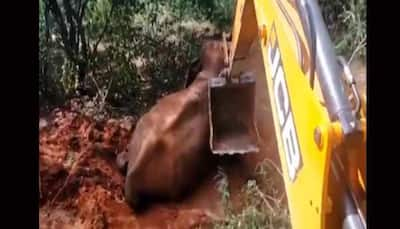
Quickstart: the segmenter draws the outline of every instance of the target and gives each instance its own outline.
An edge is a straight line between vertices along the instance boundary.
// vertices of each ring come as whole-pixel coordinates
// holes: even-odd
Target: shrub
[[[215,223],[214,228],[219,229],[231,229],[242,228],[246,229],[269,228],[291,228],[287,204],[284,198],[286,193],[280,193],[279,191],[280,187],[283,187],[283,179],[277,169],[268,161],[263,161],[257,168],[257,179],[249,180],[243,188],[241,193],[244,195],[243,202],[243,208],[235,211],[229,201],[230,197],[229,188],[229,183],[226,174],[220,169],[217,176],[218,181],[217,186],[220,193],[222,202],[225,212],[225,216],[223,220]]]
[[[366,0],[340,0],[336,1],[324,0],[319,0],[320,5],[324,19],[328,27],[331,37],[335,43],[338,54],[345,56],[351,60],[355,58],[360,58],[365,61],[366,55]]]
[[[231,30],[234,8],[234,0],[169,0],[165,1],[153,0],[140,0],[136,1],[120,0],[89,0],[83,18],[83,26],[85,30],[88,50],[88,69],[84,84],[86,88],[86,95],[97,98],[100,102],[107,105],[101,106],[111,111],[138,114],[145,112],[162,96],[180,89],[183,84],[185,71],[191,61],[198,56],[201,35]],[[41,0],[39,6],[39,55],[40,71],[38,75],[40,104],[57,105],[76,95],[77,83],[77,66],[67,57],[61,43],[60,32],[53,17],[49,16],[46,4],[51,0]],[[366,34],[366,5],[365,0],[341,0],[337,1],[319,0],[320,5],[331,36],[335,42],[338,53],[349,58],[365,58]]]

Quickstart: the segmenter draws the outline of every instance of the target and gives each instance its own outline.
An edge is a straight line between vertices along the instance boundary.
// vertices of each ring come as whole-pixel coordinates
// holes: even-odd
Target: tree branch
[[[112,15],[115,7],[114,1],[111,1],[111,8],[108,17],[107,16],[106,21],[102,31],[98,39],[92,49],[92,57],[95,57],[97,55],[97,51],[99,43],[100,43],[104,36],[109,26],[109,24],[111,20]]]
[[[44,14],[45,20],[45,41],[47,46],[50,38],[50,32],[49,15],[49,7],[48,2],[45,2]]]
[[[49,59],[48,61],[49,55],[50,34],[49,15],[49,7],[48,2],[45,2],[44,9],[45,29],[45,55],[44,53],[45,56],[43,65],[42,73],[44,77],[45,77],[43,81],[44,85],[43,90],[46,95],[47,95],[48,91],[48,81],[49,77],[47,77],[49,64]]]
[[[77,6],[78,5],[77,9],[80,10],[82,5],[82,1],[80,0],[78,0]]]
[[[74,10],[72,9],[71,2],[70,0],[63,0],[63,5],[65,9],[65,13],[69,27],[69,41],[73,47],[75,53],[78,53],[78,43],[76,29],[77,26],[74,19]]]
[[[78,13],[79,19],[80,23],[81,22],[83,18],[84,14],[84,11],[88,3],[88,0],[85,0],[83,4],[81,6],[80,4],[79,11],[79,15]]]
[[[63,49],[67,56],[72,62],[76,62],[76,58],[73,52],[72,51],[72,47],[68,39],[68,32],[64,17],[56,0],[49,0],[49,8],[53,15],[60,30],[63,46],[64,44],[64,49]]]
[[[80,36],[82,51],[83,57],[87,62],[88,58],[88,50],[87,46],[88,44],[86,40],[86,35],[85,31],[83,27],[83,17],[86,7],[88,0],[86,0],[82,6],[82,8],[78,20],[78,31]]]

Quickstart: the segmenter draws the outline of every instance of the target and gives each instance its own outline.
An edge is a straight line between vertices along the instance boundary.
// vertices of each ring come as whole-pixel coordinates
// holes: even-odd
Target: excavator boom
[[[365,96],[359,96],[357,90],[350,90],[359,105],[354,106],[346,89],[354,87],[354,82],[345,62],[338,60],[316,0],[238,0],[236,4],[229,58],[231,67],[230,72],[231,76],[240,75],[245,72],[254,72],[256,77],[256,96],[263,96],[267,98],[262,105],[256,97],[256,106],[262,107],[263,113],[255,118],[262,119],[270,114],[274,129],[273,133],[276,141],[280,164],[283,172],[286,194],[293,228],[307,229],[320,228],[366,228],[365,219],[366,212],[365,203],[366,190],[365,151],[366,132],[365,123]],[[256,119],[257,128],[263,128],[260,124]]]

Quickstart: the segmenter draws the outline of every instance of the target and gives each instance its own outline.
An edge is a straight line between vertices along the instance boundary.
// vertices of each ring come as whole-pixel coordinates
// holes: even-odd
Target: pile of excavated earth
[[[207,228],[222,217],[223,211],[215,177],[218,172],[217,167],[213,168],[205,179],[182,200],[154,203],[146,210],[142,212],[136,212],[127,203],[124,196],[124,189],[125,175],[118,167],[116,161],[117,156],[125,149],[131,135],[134,130],[137,119],[132,117],[126,117],[119,119],[110,119],[106,121],[97,121],[74,110],[70,105],[53,111],[44,118],[40,119],[39,147],[40,189],[40,201],[39,212],[40,228],[167,228]],[[241,163],[229,158],[222,166],[225,170],[229,179],[233,202],[239,202],[240,196],[240,189],[249,176],[254,167],[245,163]]]
[[[255,164],[261,159],[250,155],[228,156],[219,156],[210,161],[197,161],[197,155],[211,154],[208,148],[208,126],[207,115],[206,84],[208,77],[221,70],[223,59],[222,49],[219,45],[211,44],[203,51],[202,62],[203,70],[188,88],[161,99],[145,116],[138,120],[132,117],[102,121],[98,121],[80,112],[79,100],[73,100],[66,106],[55,110],[40,119],[39,148],[40,228],[184,228],[211,227],[213,223],[223,218],[224,210],[221,203],[221,196],[217,189],[215,177],[218,173],[218,166],[222,166],[229,180],[232,204],[240,203],[240,188],[253,175]],[[136,189],[128,194],[161,194],[170,192],[174,193],[176,188],[190,185],[191,189],[179,194],[179,198],[172,198],[156,201],[140,211],[127,203],[138,198],[126,199],[125,179],[127,174]],[[118,162],[117,158],[131,159],[134,163],[129,164],[127,173]],[[197,179],[197,169],[206,170],[203,179]],[[127,147],[133,136],[135,140],[132,145],[142,147]],[[145,142],[152,137],[158,141]]]

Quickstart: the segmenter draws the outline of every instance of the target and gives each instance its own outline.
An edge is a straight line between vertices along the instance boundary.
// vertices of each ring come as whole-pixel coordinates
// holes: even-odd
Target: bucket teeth
[[[211,78],[209,82],[210,83],[210,87],[212,88],[217,87],[222,87],[226,85],[226,79],[221,77],[217,77],[219,78]]]

